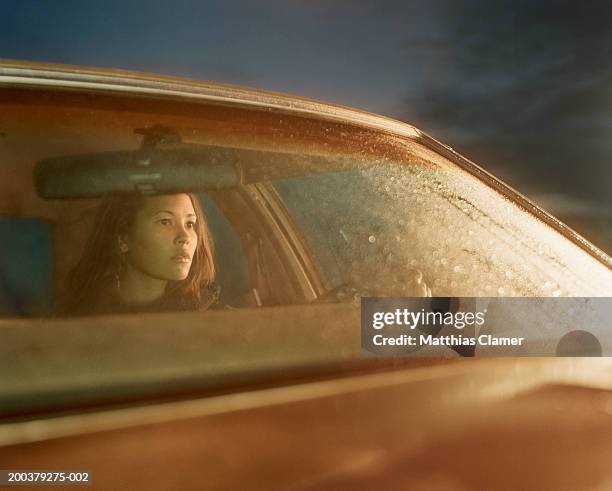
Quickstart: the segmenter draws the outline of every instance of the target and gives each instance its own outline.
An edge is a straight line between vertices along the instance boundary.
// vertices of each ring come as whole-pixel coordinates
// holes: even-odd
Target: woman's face
[[[197,245],[196,222],[196,214],[190,198],[187,194],[153,196],[146,198],[144,205],[136,215],[133,225],[125,237],[120,238],[120,248],[125,254],[127,261],[134,269],[151,277],[162,280],[183,280],[188,276]]]

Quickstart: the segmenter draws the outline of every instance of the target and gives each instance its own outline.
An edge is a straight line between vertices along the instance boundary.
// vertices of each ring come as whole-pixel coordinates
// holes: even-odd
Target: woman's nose
[[[189,236],[186,227],[180,226],[179,226],[177,230],[176,241],[181,244],[184,244],[189,242]]]

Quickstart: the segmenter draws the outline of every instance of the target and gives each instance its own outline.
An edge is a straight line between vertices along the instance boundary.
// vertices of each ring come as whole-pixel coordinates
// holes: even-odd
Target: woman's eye
[[[190,221],[186,223],[189,228],[195,228],[196,224],[196,222]]]
[[[163,225],[168,225],[172,222],[171,221],[170,219],[162,219],[157,222]]]

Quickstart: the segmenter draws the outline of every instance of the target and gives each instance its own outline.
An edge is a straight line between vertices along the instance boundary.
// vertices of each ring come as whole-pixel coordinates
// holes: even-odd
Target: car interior
[[[330,163],[323,157],[292,153],[280,154],[249,148],[262,145],[249,136],[239,140],[242,121],[238,119],[230,130],[232,109],[205,106],[201,109],[205,116],[189,114],[194,108],[156,101],[125,101],[98,95],[16,92],[2,93],[3,112],[10,124],[3,126],[0,141],[4,156],[0,211],[3,236],[16,239],[8,242],[2,261],[1,316],[41,316],[51,308],[54,295],[61,291],[67,275],[81,255],[100,197],[106,192],[156,193],[196,191],[210,222],[216,247],[222,302],[234,307],[287,305],[311,302],[330,288],[273,187],[263,180],[293,175],[298,168],[311,173]],[[221,143],[233,145],[228,148],[208,143],[222,131]],[[112,111],[117,104],[122,104],[121,119]],[[159,125],[160,120],[172,123],[172,127]],[[140,164],[145,160],[150,163],[147,169]],[[222,126],[216,118],[223,118]]]

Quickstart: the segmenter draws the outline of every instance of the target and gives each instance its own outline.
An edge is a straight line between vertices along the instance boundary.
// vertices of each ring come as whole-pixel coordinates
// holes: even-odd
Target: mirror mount
[[[182,143],[183,141],[179,133],[171,128],[161,125],[156,125],[146,128],[136,128],[134,131],[135,134],[143,135],[143,138],[140,149],[151,149],[156,148],[160,145],[177,145]]]

